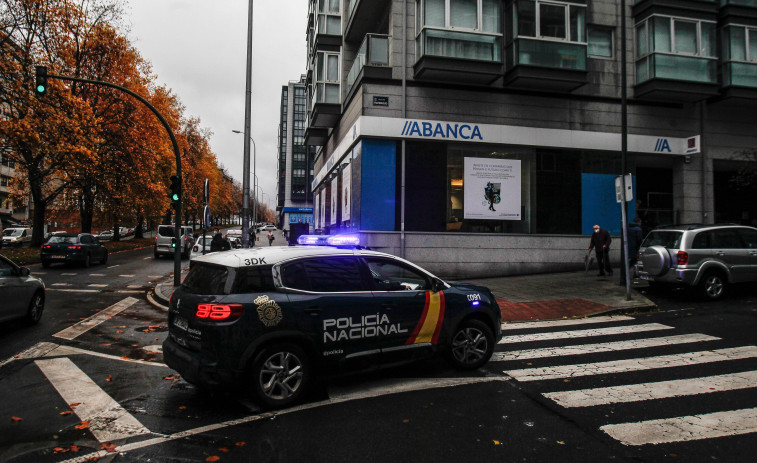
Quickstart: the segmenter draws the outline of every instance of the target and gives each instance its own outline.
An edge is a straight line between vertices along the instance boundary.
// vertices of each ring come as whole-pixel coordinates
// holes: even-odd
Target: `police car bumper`
[[[232,382],[240,376],[239,372],[235,372],[218,368],[216,363],[203,359],[200,355],[189,350],[181,346],[169,336],[163,343],[163,358],[166,365],[177,372],[188,382],[192,384],[209,387],[213,387]]]

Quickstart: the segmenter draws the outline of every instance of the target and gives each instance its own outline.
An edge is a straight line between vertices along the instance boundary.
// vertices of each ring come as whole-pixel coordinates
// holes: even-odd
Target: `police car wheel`
[[[472,319],[465,321],[458,327],[453,336],[448,357],[449,362],[456,368],[460,369],[469,370],[477,369],[486,363],[492,355],[494,348],[494,337],[490,328],[484,323],[478,320]]]
[[[294,403],[301,398],[309,383],[311,374],[310,361],[306,353],[296,345],[288,343],[283,343],[267,347],[257,356],[248,372],[249,385],[257,398],[265,405],[272,408],[284,407]]]

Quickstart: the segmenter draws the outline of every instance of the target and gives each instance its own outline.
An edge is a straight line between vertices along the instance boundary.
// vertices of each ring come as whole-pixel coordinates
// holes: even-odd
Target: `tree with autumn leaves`
[[[0,100],[9,116],[0,124],[0,141],[9,159],[15,161],[18,174],[13,184],[18,192],[31,194],[33,209],[33,246],[42,243],[45,221],[51,209],[80,215],[82,231],[91,231],[94,222],[113,226],[141,224],[149,217],[160,217],[170,210],[167,195],[168,178],[175,172],[175,158],[170,140],[161,124],[148,108],[127,94],[108,87],[50,79],[46,96],[36,99],[33,89],[35,65],[45,65],[50,74],[105,81],[122,86],[142,96],[161,112],[176,135],[182,158],[184,215],[191,219],[201,216],[203,182],[208,177],[212,194],[211,210],[214,217],[229,217],[241,210],[239,186],[223,173],[209,144],[210,133],[201,127],[198,119],[185,117],[184,108],[178,97],[167,88],[156,85],[149,65],[119,30],[120,3],[108,0],[0,0],[0,48],[5,59],[0,60]]]

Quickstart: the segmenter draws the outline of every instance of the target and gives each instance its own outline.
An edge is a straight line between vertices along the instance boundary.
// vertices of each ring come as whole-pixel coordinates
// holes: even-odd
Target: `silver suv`
[[[757,228],[735,225],[680,225],[659,228],[650,232],[640,247],[637,265],[637,272],[640,278],[648,281],[652,286],[664,284],[697,287],[707,298],[716,299],[722,297],[728,284],[757,281]]]
[[[174,238],[174,225],[159,225],[155,238],[154,251],[154,256],[157,260],[161,255],[173,256],[174,252],[172,245],[172,238]],[[181,236],[182,246],[181,250],[182,258],[187,259],[190,255],[192,247],[194,243],[193,231],[191,226],[181,226]]]

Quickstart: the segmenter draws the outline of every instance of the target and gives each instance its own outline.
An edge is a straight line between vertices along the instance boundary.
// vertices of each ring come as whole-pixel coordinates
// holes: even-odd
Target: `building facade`
[[[757,97],[757,0],[627,0],[624,25],[618,0],[312,0],[308,26],[308,115],[305,144],[317,146],[313,190],[316,227],[331,232],[358,231],[366,245],[408,258],[443,276],[461,278],[567,270],[582,266],[593,224],[598,223],[618,238],[621,232],[621,207],[616,201],[615,178],[622,173],[632,173],[633,200],[627,203],[628,217],[640,216],[646,228],[672,223],[757,222],[755,199],[744,196],[731,182],[756,149]],[[622,154],[621,28],[626,33],[627,155]],[[611,258],[618,265],[620,239],[616,239]]]
[[[282,87],[278,150],[278,159],[277,208],[280,229],[290,231],[290,224],[306,224],[309,232],[313,230],[313,214],[312,191],[309,187],[313,177],[313,167],[315,147],[309,147],[304,144],[304,135],[307,116],[307,95],[306,76],[302,75],[299,81],[293,81]]]

